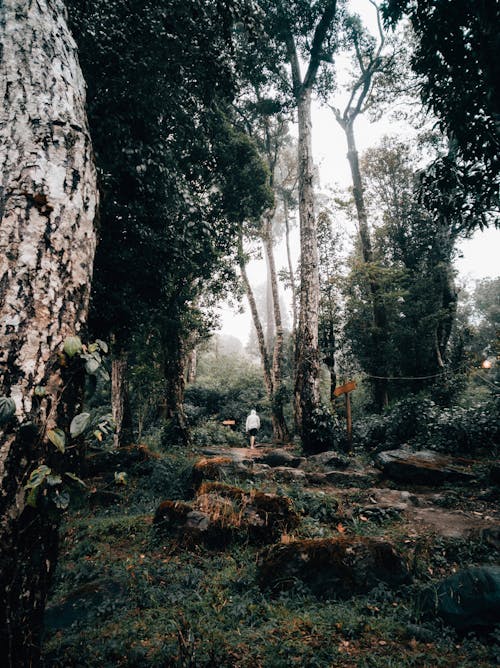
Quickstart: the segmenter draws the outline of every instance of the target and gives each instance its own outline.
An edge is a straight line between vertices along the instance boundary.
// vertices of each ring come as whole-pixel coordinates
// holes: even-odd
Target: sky
[[[346,156],[347,149],[343,132],[336,122],[332,110],[314,100],[312,112],[312,139],[314,160],[319,172],[320,191],[328,190],[329,186],[338,185],[343,188],[351,186],[349,165]],[[478,230],[471,239],[463,241],[459,244],[459,256],[455,263],[458,274],[458,280],[470,282],[484,278],[494,278],[500,274],[500,230],[489,229],[482,232]],[[397,135],[410,139],[416,132],[403,122],[383,118],[375,123],[370,123],[366,116],[360,116],[356,121],[355,129],[358,150],[360,154],[369,147],[377,144],[384,135]],[[245,297],[241,303],[245,313],[239,314],[225,304],[221,309],[221,333],[231,335],[240,339],[243,344],[247,343],[252,324],[247,301]],[[376,27],[374,11],[368,0],[351,0],[351,6],[357,10],[372,30]],[[251,283],[256,287],[265,280],[266,270],[264,261],[251,261],[248,266],[248,272]],[[283,243],[275,248],[277,269],[286,268],[286,252]],[[295,263],[299,254],[299,236],[296,228],[292,238],[292,252]],[[346,231],[351,235],[355,234],[354,227]],[[291,296],[285,294],[289,302]]]

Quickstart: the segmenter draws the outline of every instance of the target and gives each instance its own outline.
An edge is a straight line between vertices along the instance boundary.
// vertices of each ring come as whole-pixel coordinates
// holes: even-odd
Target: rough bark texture
[[[187,417],[184,410],[185,368],[185,358],[182,334],[175,325],[175,320],[172,320],[173,327],[165,330],[161,333],[165,387],[165,408],[164,417],[170,422],[170,432],[172,439],[184,445],[190,445],[191,439]]]
[[[284,197],[283,202],[284,210],[285,232],[287,256],[290,284],[292,295],[292,335],[295,337],[298,318],[297,317],[297,292],[290,245],[290,231],[289,216],[288,203],[286,197]]]
[[[284,442],[288,440],[289,435],[283,411],[282,381],[281,377],[283,360],[283,344],[284,340],[279,295],[278,280],[273,249],[274,243],[272,229],[272,220],[269,216],[265,222],[265,228],[264,245],[268,266],[273,308],[273,318],[275,326],[275,336],[273,349],[272,368],[271,372],[273,389],[272,400],[272,408],[273,436],[275,441]]]
[[[77,60],[76,47],[66,25],[64,5],[61,0],[4,0],[0,7],[0,240],[0,395],[14,399],[17,414],[0,432],[0,655],[7,666],[33,666],[38,664],[40,628],[47,590],[55,564],[58,518],[45,507],[27,507],[24,486],[31,471],[43,461],[51,463],[58,454],[45,438],[46,428],[64,427],[77,396],[67,390],[68,370],[57,363],[55,352],[60,351],[65,338],[78,332],[86,318],[95,244],[96,181],[85,114],[85,88]],[[35,386],[46,387],[44,398],[34,398]]]
[[[126,351],[122,351],[112,359],[111,390],[112,415],[115,426],[114,443],[115,448],[130,444],[133,439],[133,430],[131,410],[129,398],[127,374],[128,368],[128,357]]]
[[[296,365],[295,408],[297,425],[301,428],[303,441],[309,438],[302,428],[304,415],[310,415],[314,409],[320,405],[319,379],[320,375],[320,365],[318,341],[319,287],[317,230],[314,206],[313,175],[313,164],[311,142],[311,89],[305,89],[298,100],[299,140],[298,145],[299,180],[299,210],[301,243],[300,292],[300,307],[296,346]]]

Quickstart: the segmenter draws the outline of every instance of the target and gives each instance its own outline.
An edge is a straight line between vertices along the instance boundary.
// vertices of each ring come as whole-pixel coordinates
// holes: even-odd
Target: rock
[[[412,453],[402,449],[380,452],[375,457],[375,465],[382,470],[384,475],[391,479],[409,483],[433,485],[448,482],[469,482],[475,479],[473,475],[462,467],[455,463],[453,459],[429,450],[424,450]]]
[[[282,466],[296,468],[303,464],[306,460],[305,458],[293,455],[287,451],[282,449],[276,449],[262,456],[261,462],[272,467],[278,467]]]
[[[347,598],[357,594],[365,593],[381,582],[391,586],[396,586],[410,581],[408,566],[402,556],[398,554],[392,545],[386,541],[364,537],[342,537],[338,538],[300,540],[272,546],[260,554],[258,562],[258,577],[260,586],[275,591],[290,589],[298,579],[307,584],[316,595],[331,597]]]
[[[370,470],[365,472],[349,471],[329,471],[325,473],[320,473],[316,472],[306,473],[307,483],[314,486],[325,485],[331,485],[339,487],[357,487],[364,488],[372,486],[379,476],[378,472],[374,470]]]
[[[233,478],[240,479],[248,479],[253,477],[252,472],[253,462],[247,463],[240,459],[235,459],[228,456],[218,456],[209,458],[205,457],[200,459],[194,464],[192,474],[192,480],[195,490],[205,481],[221,481]]]
[[[495,549],[500,551],[500,526],[496,526],[486,527],[481,529],[479,533],[481,541],[489,545]]]
[[[447,578],[434,587],[429,587],[424,590],[417,604],[426,615],[438,615],[448,624],[463,633],[473,630],[489,629],[500,622],[500,566],[478,566],[463,570]]]
[[[406,627],[406,633],[408,638],[411,639],[413,638],[419,641],[427,643],[435,642],[437,638],[436,637],[436,632],[425,627],[420,625],[408,624]]]
[[[300,469],[283,466],[278,466],[271,469],[269,473],[273,480],[280,482],[289,483],[287,482],[306,481],[306,473]]]
[[[231,540],[239,535],[255,542],[264,543],[274,542],[285,532],[295,528],[299,522],[299,516],[294,510],[291,500],[287,497],[264,493],[254,490],[248,491],[219,482],[204,482],[199,489],[196,498],[190,503],[179,501],[165,501],[158,507],[153,521],[160,529],[175,533],[189,544],[202,542],[213,547],[223,547]]]
[[[351,459],[345,455],[332,451],[327,451],[318,454],[309,456],[304,465],[308,468],[345,469],[351,464]]]

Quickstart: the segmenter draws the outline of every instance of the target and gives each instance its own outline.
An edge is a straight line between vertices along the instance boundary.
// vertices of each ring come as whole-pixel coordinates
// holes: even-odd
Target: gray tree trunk
[[[299,208],[301,251],[300,282],[300,306],[298,328],[296,340],[296,364],[295,407],[296,423],[302,433],[303,446],[307,449],[308,429],[304,430],[303,417],[311,415],[314,409],[320,405],[320,392],[319,388],[320,366],[318,343],[319,285],[317,229],[314,207],[313,172],[313,163],[311,141],[311,91],[309,87],[302,92],[298,102],[298,122]]]
[[[114,446],[118,448],[126,445],[130,445],[133,439],[133,429],[131,409],[128,388],[128,381],[127,377],[128,365],[128,356],[126,352],[122,350],[117,356],[113,357],[111,365],[111,392],[112,414],[115,427],[114,442]]]
[[[85,87],[77,59],[76,46],[67,28],[63,0],[41,0],[29,3],[24,0],[4,0],[0,8],[0,274],[0,395],[15,400],[16,417],[0,426],[0,655],[7,666],[36,666],[39,660],[41,622],[48,588],[56,557],[58,519],[45,508],[27,506],[24,487],[31,472],[43,462],[54,466],[61,456],[46,439],[46,429],[66,427],[74,412],[77,394],[72,390],[67,368],[56,359],[66,337],[79,332],[86,318],[96,238],[94,224],[97,201],[96,181],[85,111]],[[33,395],[36,386],[45,387],[45,397]]]
[[[388,327],[386,311],[380,292],[380,286],[373,276],[369,281],[369,286],[372,303],[373,321],[373,353],[372,357],[374,364],[372,374],[379,377],[372,380],[374,401],[379,410],[388,405],[387,356]],[[357,213],[358,225],[363,261],[367,265],[373,264],[373,253],[364,196],[363,185],[359,163],[359,158],[355,142],[353,122],[342,122],[337,118],[346,135],[348,150],[347,156],[351,172],[353,188],[353,194]]]

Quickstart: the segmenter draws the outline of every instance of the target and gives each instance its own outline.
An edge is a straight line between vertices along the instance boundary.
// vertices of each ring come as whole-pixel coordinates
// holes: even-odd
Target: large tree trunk
[[[290,286],[292,294],[292,334],[295,338],[297,323],[297,293],[295,281],[295,277],[291,253],[290,242],[290,236],[289,213],[286,195],[283,199],[285,228],[285,234],[288,266],[290,282]]]
[[[113,357],[111,365],[111,392],[112,414],[115,427],[114,442],[114,446],[118,448],[130,444],[133,440],[133,426],[131,409],[128,388],[128,380],[127,376],[128,368],[128,356],[126,351],[122,350]]]
[[[299,196],[300,237],[301,241],[300,292],[300,310],[296,344],[296,365],[295,406],[296,422],[301,432],[303,445],[306,450],[312,445],[308,443],[311,436],[303,418],[310,415],[320,404],[319,378],[320,374],[320,363],[318,345],[319,279],[318,268],[317,230],[314,207],[313,175],[313,164],[311,144],[311,89],[304,89],[298,101],[298,137]]]
[[[273,386],[271,370],[271,365],[266,345],[264,333],[255,298],[246,270],[246,263],[243,248],[243,239],[242,232],[240,232],[238,243],[238,259],[240,271],[250,307],[252,318],[256,331],[260,355],[263,368],[264,384],[268,397],[272,399],[273,391]]]
[[[86,319],[95,242],[96,181],[85,114],[84,83],[77,61],[76,46],[67,28],[63,0],[39,0],[32,4],[23,0],[4,0],[0,10],[0,160],[1,164],[0,219],[0,395],[14,399],[17,414],[0,430],[0,653],[6,666],[36,666],[39,661],[41,624],[48,586],[55,566],[58,522],[54,507],[42,507],[49,497],[42,496],[36,508],[28,506],[24,488],[30,473],[43,462],[56,469],[61,456],[46,439],[46,429],[65,428],[73,415],[78,392],[71,388],[70,364],[65,366],[55,358],[67,336],[77,333]],[[36,386],[46,388],[44,397],[34,396]]]
[[[280,442],[285,442],[290,438],[284,415],[283,408],[282,379],[281,380],[283,357],[283,330],[279,297],[278,280],[275,263],[273,248],[272,218],[268,217],[265,222],[264,246],[267,259],[273,306],[273,318],[275,325],[275,338],[273,350],[272,369],[272,382],[273,388],[272,405],[273,436],[275,441]]]
[[[373,351],[372,355],[373,365],[369,370],[373,376],[378,376],[372,380],[374,401],[379,410],[388,405],[387,367],[386,352],[388,336],[387,329],[388,325],[386,312],[378,283],[372,276],[369,280],[369,286],[372,303],[373,321]],[[347,156],[351,171],[354,199],[357,213],[359,233],[363,260],[366,265],[371,265],[373,261],[373,253],[364,198],[363,186],[359,164],[359,158],[355,142],[353,122],[343,123],[338,119],[347,137],[348,151]]]
[[[187,417],[184,410],[185,368],[185,359],[183,342],[181,333],[176,322],[172,320],[171,327],[167,327],[161,334],[165,388],[165,412],[164,417],[170,422],[172,437],[178,442],[186,446],[191,444],[191,437]]]

